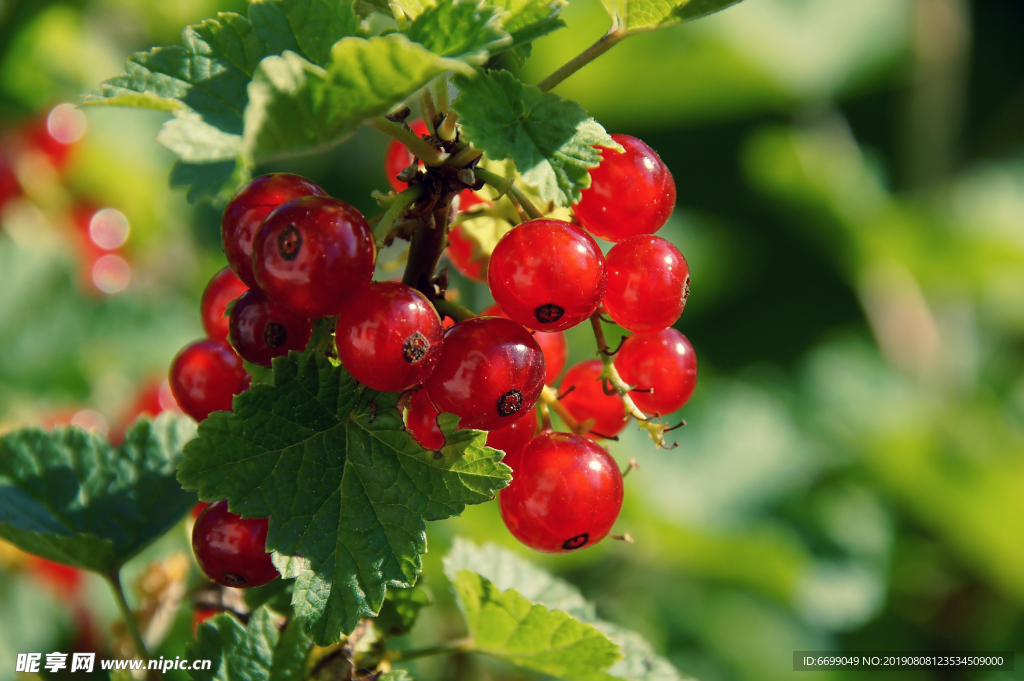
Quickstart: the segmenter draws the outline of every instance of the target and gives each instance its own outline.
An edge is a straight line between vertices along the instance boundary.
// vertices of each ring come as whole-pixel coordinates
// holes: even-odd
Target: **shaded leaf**
[[[292,606],[318,644],[332,642],[353,630],[362,616],[374,616],[382,605],[387,584],[406,588],[414,584],[422,568],[421,556],[426,550],[425,522],[460,514],[466,505],[488,501],[510,480],[510,470],[500,462],[502,454],[485,446],[485,432],[455,429],[457,418],[448,414],[439,420],[447,443],[439,453],[422,449],[406,431],[396,405],[399,395],[379,393],[358,385],[344,370],[318,354],[294,354],[274,360],[274,385],[257,385],[235,399],[234,413],[216,412],[200,425],[198,438],[186,448],[178,478],[187,489],[197,489],[203,499],[228,499],[231,510],[248,517],[270,517],[267,546],[278,553],[274,562],[285,577],[296,579]]]
[[[264,606],[253,611],[245,627],[232,615],[223,613],[209,619],[197,628],[195,641],[187,645],[186,652],[192,660],[212,660],[211,670],[189,670],[189,676],[196,681],[301,681],[305,676],[305,667],[312,645],[297,622],[290,623],[282,633],[273,614]]]
[[[174,470],[181,457],[182,445],[194,436],[195,424],[187,418],[165,414],[153,421],[140,419],[126,432],[123,445],[114,449],[103,436],[74,427],[59,427],[48,433],[38,428],[25,428],[4,434],[0,440],[0,537],[20,548],[50,560],[93,571],[108,574],[179,522],[195,503],[195,495],[182,490],[174,478]]]
[[[431,595],[425,588],[417,586],[407,589],[392,588],[387,591],[386,597],[378,616],[374,621],[374,627],[382,636],[401,636],[410,632],[418,617],[420,610],[432,604],[433,600]]]
[[[512,43],[505,49],[521,49],[528,46],[533,41],[566,25],[560,16],[561,11],[568,3],[563,0],[491,0],[493,5],[499,6],[508,12],[503,21],[502,28],[512,36]]]
[[[501,28],[501,16],[497,8],[478,0],[456,0],[438,4],[429,8],[417,17],[404,32],[414,42],[419,43],[432,52],[445,57],[460,58],[472,63],[481,64],[494,52],[512,46],[512,37]]]

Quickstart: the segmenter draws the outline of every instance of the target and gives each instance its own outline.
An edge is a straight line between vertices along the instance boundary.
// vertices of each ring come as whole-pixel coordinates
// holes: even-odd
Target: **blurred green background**
[[[692,297],[678,326],[697,348],[701,376],[675,450],[657,451],[631,426],[610,449],[621,462],[635,456],[642,467],[627,479],[627,502],[615,531],[631,533],[636,544],[609,541],[576,555],[530,558],[578,585],[605,618],[640,631],[683,672],[706,681],[770,681],[791,676],[793,650],[1009,650],[1024,642],[1024,79],[1024,4],[1017,0],[748,0],[706,20],[631,38],[561,85],[558,94],[578,100],[611,131],[637,135],[658,150],[674,174],[679,194],[675,215],[661,234],[681,247],[692,268]],[[241,0],[0,0],[0,124],[2,135],[0,262],[0,428],[71,421],[116,433],[146,400],[153,402],[174,351],[202,334],[197,305],[205,282],[223,264],[215,206],[190,206],[166,181],[172,157],[152,140],[163,116],[136,111],[53,109],[119,72],[129,52],[176,41],[182,27],[221,10],[245,10]],[[114,603],[93,578],[63,574],[4,547],[0,552],[0,679],[13,677],[15,653],[30,650],[113,650]],[[163,612],[151,629],[161,654],[179,654],[191,634],[189,599],[171,587],[183,579],[184,526],[133,562],[135,597]],[[440,605],[423,615],[411,638],[424,644],[463,634],[439,561],[457,534],[516,548],[492,502],[430,527],[425,581]],[[387,139],[369,129],[327,154],[260,169],[299,171],[367,212],[377,212],[368,193],[387,187],[381,163]],[[522,76],[536,82],[601,35],[609,22],[598,0],[574,0],[564,14],[569,27],[538,42]],[[514,678],[509,668],[456,658],[422,661],[411,671],[420,679]],[[124,245],[98,251],[88,231],[103,207],[130,231]],[[877,677],[1010,678],[1023,672],[871,672]],[[584,327],[570,332],[571,363],[591,356],[594,341]],[[490,302],[485,288],[457,280],[464,302],[478,311]],[[68,149],[37,141],[47,131],[79,140]],[[23,190],[4,195],[12,171]],[[809,681],[843,673],[801,672]]]

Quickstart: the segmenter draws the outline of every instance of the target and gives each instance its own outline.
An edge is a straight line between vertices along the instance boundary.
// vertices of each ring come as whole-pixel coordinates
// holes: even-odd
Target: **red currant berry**
[[[204,509],[209,506],[209,502],[199,501],[191,510],[190,512],[193,519],[197,519]]]
[[[402,392],[418,386],[434,370],[441,352],[444,333],[439,316],[427,298],[421,293],[403,284],[395,282],[376,282],[360,293],[357,299],[342,312],[338,320],[336,338],[339,357],[348,371],[356,380],[373,389],[385,392]]]
[[[424,384],[430,399],[440,411],[456,414],[461,417],[460,427],[495,431],[524,416],[536,404],[544,385],[545,366],[543,354],[530,332],[513,321],[498,317],[476,317],[455,325],[445,333],[444,345],[436,368]]]
[[[616,462],[602,447],[584,438],[572,434],[548,431],[534,438],[509,464],[515,472],[511,485],[499,493],[499,505],[505,525],[518,540],[537,551],[552,553],[563,553],[596,544],[608,534],[620,513],[623,500],[623,480]]]
[[[588,318],[597,308],[605,291],[606,279],[604,257],[596,242],[580,228],[564,221],[549,219],[537,219],[522,223],[507,233],[500,239],[491,255],[488,270],[488,283],[495,301],[510,318],[530,328],[542,331],[555,331],[567,329]]]
[[[489,257],[483,253],[479,253],[475,243],[466,236],[459,225],[454,225],[448,233],[448,245],[445,251],[445,255],[459,273],[473,281],[486,282]]]
[[[425,390],[418,390],[412,394],[405,415],[406,428],[423,448],[430,450],[437,450],[444,446],[445,439],[437,423],[438,412],[431,401]]]
[[[601,360],[594,359],[582,362],[570,368],[562,380],[560,391],[562,395],[561,403],[578,422],[594,418],[593,431],[587,435],[595,438],[615,436],[627,425],[628,421],[623,400],[618,394],[608,395],[604,389],[606,384],[600,379],[602,364]]]
[[[602,160],[599,166],[591,170],[591,187],[582,191],[580,200],[574,207],[574,213],[578,221],[594,235],[609,241],[617,242],[634,235],[655,233],[666,223],[674,208],[676,197],[675,183],[669,170],[654,150],[640,140],[630,136],[616,134],[611,137],[625,149],[624,153],[606,149],[602,153]]]
[[[264,220],[253,242],[253,266],[259,287],[271,301],[308,318],[326,317],[338,314],[353,298],[353,294],[368,286],[372,277],[377,256],[373,234],[363,215],[350,205],[330,197],[312,196],[293,200],[277,208]]]
[[[229,320],[224,314],[230,302],[239,297],[249,289],[244,283],[240,281],[230,268],[226,267],[215,274],[208,284],[202,296],[201,303],[201,312],[202,322],[208,338],[215,340],[226,340],[229,332]]]
[[[420,445],[426,449],[437,450],[444,446],[446,440],[437,424],[438,412],[424,390],[419,390],[413,394],[406,412],[406,424],[407,428]],[[531,408],[530,413],[508,425],[488,433],[485,445],[505,452],[506,458],[522,450],[537,431],[538,422],[536,411]]]
[[[675,329],[669,328],[656,333],[633,335],[624,342],[615,359],[616,368],[625,382],[637,388],[629,394],[638,408],[649,414],[666,415],[676,411],[686,404],[694,390],[697,378],[697,361],[695,353],[687,338]]]
[[[546,385],[554,385],[561,373],[565,365],[567,357],[567,343],[563,331],[549,332],[538,331],[533,334],[544,355],[546,368],[545,381]],[[481,316],[494,316],[507,317],[498,305],[493,305],[481,312]]]
[[[688,296],[690,279],[688,264],[680,252],[669,242],[657,236],[640,235],[627,238],[612,248],[607,256],[608,287],[603,300],[605,310],[618,324],[633,332],[646,333],[658,331],[672,326],[682,313]]]
[[[238,588],[249,588],[261,586],[275,580],[279,575],[271,560],[271,556],[266,550],[268,518],[256,518],[244,519],[228,510],[227,500],[222,500],[210,504],[200,515],[193,526],[192,537],[193,552],[200,567],[209,578],[221,585]]]
[[[506,462],[519,454],[536,435],[538,427],[538,421],[536,409],[530,409],[528,413],[511,424],[489,432],[486,442],[486,446],[505,452],[505,458]]]
[[[193,343],[182,349],[173,360],[169,375],[170,387],[175,400],[183,412],[197,421],[202,421],[213,411],[231,411],[233,396],[245,390],[250,379],[243,367],[242,360],[229,345],[222,341],[202,340]]]
[[[310,319],[303,317],[269,301],[260,290],[250,290],[243,294],[238,300],[230,315],[230,341],[240,356],[253,364],[269,367],[273,358],[286,355],[290,350],[301,351],[305,348],[312,334],[312,323]]]
[[[325,192],[311,181],[296,175],[280,173],[261,176],[253,180],[239,191],[226,206],[222,219],[221,228],[223,246],[229,265],[242,282],[250,288],[257,288],[257,283],[253,271],[252,247],[254,238],[264,218],[272,211],[282,204],[297,198],[307,196],[326,196]]]

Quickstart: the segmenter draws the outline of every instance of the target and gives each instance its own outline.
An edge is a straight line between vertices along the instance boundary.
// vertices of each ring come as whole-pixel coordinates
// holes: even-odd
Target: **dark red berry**
[[[522,223],[504,235],[498,242],[490,257],[488,269],[488,284],[495,301],[512,320],[538,331],[555,331],[567,329],[587,319],[597,308],[605,291],[606,278],[603,254],[595,241],[580,228],[564,221],[549,219],[537,219]]]
[[[503,427],[523,416],[536,404],[544,385],[545,366],[543,354],[530,332],[514,321],[498,317],[476,317],[455,325],[444,334],[444,345],[437,366],[424,384],[433,404],[440,410],[461,416],[460,427],[491,431]]]
[[[622,379],[628,384],[637,388],[629,394],[639,409],[648,414],[666,415],[676,411],[686,404],[694,390],[697,378],[697,360],[693,348],[685,336],[672,327],[656,333],[648,334],[634,334],[624,342],[615,359],[615,365]]]
[[[427,298],[418,291],[398,282],[375,282],[361,292],[356,299],[339,316],[336,339],[339,357],[348,371],[356,380],[373,389],[386,392],[402,392],[420,385],[435,367],[441,352],[444,333],[439,316]]]
[[[209,506],[209,502],[199,501],[191,510],[190,512],[193,519],[197,519],[204,509]]]
[[[225,314],[228,304],[250,289],[241,281],[228,266],[221,270],[211,279],[203,293],[201,301],[201,312],[202,322],[208,338],[222,341],[227,339],[229,331],[229,320]]]
[[[254,238],[262,222],[270,212],[286,202],[305,196],[322,196],[327,195],[319,186],[300,176],[284,173],[276,173],[257,177],[239,191],[226,206],[222,219],[221,231],[223,246],[229,265],[242,282],[250,288],[257,288],[257,283],[253,271],[252,247]]]
[[[571,367],[562,380],[560,388],[561,403],[577,421],[582,422],[592,418],[594,422],[592,433],[588,433],[588,437],[598,438],[615,436],[628,424],[628,418],[622,398],[616,392],[609,395],[605,391],[605,387],[611,390],[611,386],[600,379],[602,364],[601,360],[594,359],[582,362]]]
[[[612,319],[628,330],[641,333],[655,332],[672,326],[682,313],[689,293],[690,278],[688,264],[680,252],[669,242],[659,237],[650,235],[639,235],[625,239],[610,250],[606,259],[608,285],[603,301],[604,308]]]
[[[465,235],[461,227],[457,224],[450,229],[448,236],[449,245],[445,251],[445,255],[459,273],[472,280],[479,282],[486,282],[489,257],[480,251],[475,243]]]
[[[572,434],[548,431],[532,439],[519,454],[504,459],[514,470],[513,482],[499,493],[499,505],[505,525],[518,540],[537,551],[552,553],[562,553],[594,545],[603,539],[612,528],[620,512],[623,500],[623,480],[616,462],[603,448],[587,439]]]
[[[582,191],[580,200],[574,207],[575,218],[591,233],[605,240],[617,242],[638,234],[653,234],[666,223],[674,208],[676,197],[676,187],[671,173],[654,150],[640,140],[627,135],[614,134],[611,138],[624,147],[625,154],[608,149],[602,150],[602,160],[599,166],[591,170],[591,187]]]
[[[203,510],[193,526],[192,537],[193,552],[200,567],[209,578],[221,585],[238,588],[250,588],[265,585],[280,576],[271,560],[271,556],[266,550],[268,518],[256,518],[244,519],[228,510],[227,500],[213,502]]]
[[[261,289],[270,300],[297,314],[310,318],[326,317],[338,314],[371,280],[375,266],[376,250],[373,234],[363,215],[347,203],[328,197],[314,196],[294,200],[276,208],[264,221],[253,242],[253,262],[255,275]]]
[[[406,428],[423,448],[431,450],[441,449],[445,443],[445,439],[437,423],[438,412],[431,401],[425,390],[418,390],[412,394],[405,415]]]
[[[413,394],[406,412],[406,427],[421,446],[426,449],[437,450],[444,446],[446,440],[437,424],[438,412],[423,389]],[[507,426],[488,432],[486,445],[505,452],[506,457],[521,450],[537,431],[538,421],[535,408],[530,412]]]
[[[565,365],[567,357],[567,343],[563,331],[549,332],[538,331],[533,334],[544,355],[546,368],[545,381],[546,385],[554,385],[561,373]],[[494,316],[507,317],[498,305],[493,305],[482,311],[481,316]]]
[[[309,341],[312,331],[312,323],[310,319],[294,313],[269,301],[260,290],[249,290],[239,298],[230,316],[230,342],[242,358],[254,364],[269,367],[273,358],[286,355],[291,350],[302,351]]]
[[[193,343],[182,349],[173,360],[169,375],[169,382],[174,399],[183,412],[197,421],[202,421],[213,411],[231,411],[233,396],[245,390],[250,379],[243,367],[242,360],[228,344],[222,341],[202,340]]]

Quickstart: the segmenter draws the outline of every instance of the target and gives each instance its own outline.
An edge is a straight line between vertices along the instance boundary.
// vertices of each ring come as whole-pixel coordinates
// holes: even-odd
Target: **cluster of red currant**
[[[371,282],[377,254],[373,231],[360,213],[301,177],[282,174],[259,177],[241,190],[225,209],[221,232],[230,268],[216,274],[203,296],[203,321],[209,337],[182,349],[171,367],[170,383],[180,407],[199,421],[215,410],[230,410],[233,395],[246,389],[249,379],[241,360],[264,366],[290,350],[300,350],[310,341],[313,319],[337,317],[335,340],[338,357],[355,380],[375,390],[403,394],[407,429],[424,448],[437,450],[446,444],[436,420],[440,412],[459,415],[461,427],[488,431],[487,445],[504,451],[515,480],[499,494],[502,517],[513,535],[533,549],[560,553],[592,545],[607,536],[622,507],[623,478],[614,460],[595,440],[614,437],[634,417],[673,413],[690,398],[696,379],[696,359],[687,339],[671,327],[682,313],[689,290],[688,264],[674,245],[652,234],[664,226],[674,207],[676,185],[658,155],[639,139],[615,135],[624,153],[608,150],[574,210],[576,223],[542,217],[520,223],[500,239],[487,262],[486,279],[497,305],[447,327],[426,294],[399,282]],[[201,566],[217,582],[231,586],[256,586],[277,576],[265,552],[266,519],[241,520],[219,501],[203,510],[194,527],[193,545]],[[627,397],[609,381],[609,363],[594,359],[572,367],[561,382],[562,397],[551,389],[566,363],[567,347],[563,331],[589,319],[599,330],[602,313],[633,333],[615,354],[603,347],[619,385],[628,384]],[[384,163],[397,193],[420,172],[418,161],[399,142],[393,142]],[[548,403],[575,432],[553,432],[548,415]],[[469,188],[459,195],[457,209],[483,201]],[[591,234],[615,243],[606,257]],[[540,424],[535,407],[546,392],[556,397],[544,399]]]

